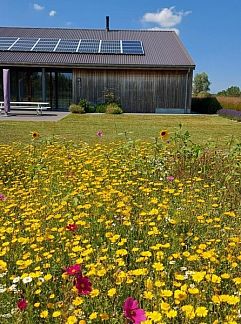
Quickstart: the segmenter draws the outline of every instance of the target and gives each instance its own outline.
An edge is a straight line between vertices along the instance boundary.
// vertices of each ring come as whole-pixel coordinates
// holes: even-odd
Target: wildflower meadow
[[[1,145],[0,165],[0,323],[47,323],[65,323],[69,324],[100,323],[120,324],[181,323],[240,323],[241,265],[241,208],[240,204],[241,186],[241,144],[231,142],[222,151],[210,144],[200,145],[193,143],[188,132],[184,132],[181,128],[174,135],[165,129],[149,142],[129,140],[107,144],[103,140],[105,133],[101,130],[96,129],[97,144],[65,142],[55,139],[48,140],[33,130],[31,144]]]

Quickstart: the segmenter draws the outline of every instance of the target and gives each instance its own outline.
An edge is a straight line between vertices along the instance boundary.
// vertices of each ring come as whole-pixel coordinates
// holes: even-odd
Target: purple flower
[[[98,131],[97,131],[96,135],[101,138],[103,136],[103,132],[104,131],[100,130]]]
[[[133,297],[128,297],[125,301],[123,305],[124,316],[133,323],[135,324],[139,324],[147,319],[145,313],[145,311],[139,307],[138,301],[132,298]]]
[[[5,201],[7,199],[5,195],[0,193],[0,201]]]
[[[174,180],[174,176],[167,176],[167,178],[166,179],[171,182]]]

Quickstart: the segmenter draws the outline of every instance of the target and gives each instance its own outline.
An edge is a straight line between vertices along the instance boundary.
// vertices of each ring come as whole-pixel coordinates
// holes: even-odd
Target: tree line
[[[211,83],[209,80],[207,73],[203,72],[202,73],[196,74],[193,81],[193,96],[209,96],[211,95],[209,91],[210,91],[210,87]],[[231,86],[226,89],[227,90],[222,90],[215,95],[219,96],[236,97],[240,97],[241,95],[241,89],[237,86]]]

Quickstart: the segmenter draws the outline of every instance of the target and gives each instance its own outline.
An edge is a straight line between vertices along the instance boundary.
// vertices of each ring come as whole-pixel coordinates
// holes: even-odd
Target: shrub
[[[95,108],[96,113],[105,113],[106,111],[107,104],[97,104]]]
[[[86,113],[91,113],[95,112],[95,106],[90,103],[87,99],[81,99],[79,103],[79,106],[83,108]]]
[[[241,111],[229,109],[222,109],[218,111],[218,113],[220,116],[227,117],[227,118],[239,121],[241,121]]]
[[[109,114],[122,114],[123,112],[123,111],[119,105],[115,103],[109,103],[106,107],[106,113]]]
[[[75,104],[71,104],[69,107],[69,111],[72,113],[84,114],[85,112],[84,108],[79,105]]]
[[[195,97],[193,98],[192,99],[192,105],[191,110],[194,112],[206,114],[213,114],[217,113],[218,110],[222,108],[216,97]]]

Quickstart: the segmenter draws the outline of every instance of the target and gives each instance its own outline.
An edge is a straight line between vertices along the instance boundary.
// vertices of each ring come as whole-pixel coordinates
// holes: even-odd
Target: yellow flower
[[[40,315],[41,318],[47,318],[48,316],[48,310],[45,310],[41,312]]]
[[[168,130],[162,130],[161,129],[160,134],[161,139],[166,140],[169,138],[169,134]]]
[[[44,276],[45,281],[49,281],[52,277],[52,275],[48,273],[48,274]]]
[[[195,272],[191,275],[194,281],[197,282],[201,282],[204,278],[206,274],[206,272],[202,271],[204,272]]]
[[[150,291],[144,291],[144,298],[147,299],[152,300],[154,297],[153,293]]]
[[[185,291],[179,290],[175,290],[174,293],[174,298],[179,301],[185,300],[187,297],[187,293],[186,295]]]
[[[109,297],[113,297],[116,293],[116,288],[112,288],[110,289],[109,289],[107,294]]]
[[[97,312],[94,312],[90,314],[89,318],[90,320],[98,318],[97,317]]]
[[[93,289],[90,294],[91,297],[93,298],[98,296],[100,292],[99,289]]]
[[[53,311],[52,317],[56,318],[57,317],[61,316],[61,311],[55,311],[54,313]]]
[[[108,320],[109,319],[109,315],[106,313],[100,313],[99,315],[102,321]]]
[[[73,316],[69,316],[67,320],[66,324],[74,324],[78,322],[78,321],[77,317],[72,315]]]
[[[155,322],[155,323],[161,321],[162,317],[161,313],[160,313],[156,311],[152,311],[154,312],[149,312],[148,314],[148,318]]]
[[[175,310],[171,310],[167,312],[166,315],[168,318],[175,318],[177,315],[177,311]]]
[[[166,311],[168,311],[170,308],[170,304],[165,302],[161,302],[161,310]]]
[[[37,132],[35,131],[31,133],[33,139],[36,139],[40,137],[40,134]]]
[[[206,307],[204,307],[200,306],[202,307],[197,307],[195,312],[198,318],[199,317],[206,317],[208,313],[208,311]]]
[[[83,303],[83,299],[81,297],[77,297],[73,300],[72,304],[75,306],[78,306],[82,304]]]

